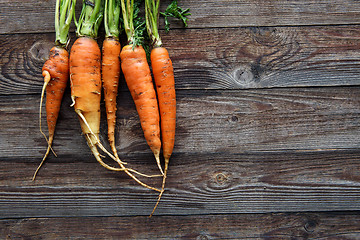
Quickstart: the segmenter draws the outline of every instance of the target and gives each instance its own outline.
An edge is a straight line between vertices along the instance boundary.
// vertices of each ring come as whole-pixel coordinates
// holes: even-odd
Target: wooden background
[[[0,239],[272,239],[360,239],[360,2],[352,0],[301,0],[236,1],[226,0],[183,0],[178,2],[185,8],[192,8],[187,30],[174,21],[170,34],[161,33],[164,44],[169,50],[174,64],[178,104],[176,142],[170,166],[166,191],[154,217],[147,218],[156,201],[157,194],[138,185],[124,174],[106,171],[97,163],[87,147],[74,112],[70,105],[70,92],[67,88],[60,114],[53,148],[58,154],[57,158],[51,155],[33,183],[31,178],[45,151],[46,143],[39,131],[38,120],[40,93],[42,84],[41,69],[54,40],[53,20],[55,0],[0,0],[0,222]],[[152,155],[144,140],[133,102],[123,79],[118,99],[117,146],[120,156],[139,171],[156,175],[157,169]],[[101,140],[106,143],[106,122],[101,124]],[[160,186],[161,179],[141,179],[152,185]],[[163,1],[162,10],[171,1]]]

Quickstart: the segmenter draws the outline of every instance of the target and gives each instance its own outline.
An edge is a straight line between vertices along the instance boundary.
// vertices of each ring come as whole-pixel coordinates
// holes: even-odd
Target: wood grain
[[[176,143],[171,161],[165,193],[153,219],[147,218],[157,200],[157,193],[141,187],[123,173],[106,171],[95,161],[82,135],[77,117],[71,107],[70,92],[67,88],[60,113],[54,144],[58,157],[50,156],[33,183],[31,178],[44,153],[46,144],[38,129],[39,96],[43,81],[40,71],[54,40],[54,0],[0,1],[0,239],[260,239],[360,239],[360,51],[360,6],[357,1],[347,0],[324,1],[312,0],[297,1],[293,0],[265,1],[254,0],[180,1],[182,7],[192,9],[187,30],[179,22],[171,21],[172,31],[168,34],[160,32],[164,45],[168,48],[174,64],[176,80],[178,111]],[[119,105],[116,130],[117,148],[122,159],[127,161],[129,166],[148,174],[157,174],[158,170],[151,152],[144,139],[132,99],[122,78],[120,93],[117,100]],[[160,188],[161,179],[140,177],[146,183]],[[100,140],[108,147],[104,120],[101,124]],[[71,26],[71,45],[75,40],[74,26]],[[172,0],[163,0],[162,10]],[[116,166],[111,159],[105,158],[106,163]],[[102,103],[102,119],[106,118]],[[82,1],[77,1],[78,13]]]
[[[13,219],[4,220],[0,221],[0,233],[3,238],[12,239],[106,239],[194,239],[198,240],[219,239],[261,239],[265,240],[280,239],[284,240],[299,239],[330,239],[334,240],[359,239],[360,235],[360,228],[358,224],[360,220],[358,212],[348,213],[333,213],[308,213],[292,214],[224,215],[192,216],[172,216],[154,217],[150,219],[146,217],[134,217],[120,218],[116,217],[102,218],[89,217],[85,218],[47,218]]]
[[[164,44],[169,50],[174,64],[177,89],[234,89],[317,86],[351,86],[360,84],[360,27],[356,26],[347,27],[341,26],[333,26],[331,27],[295,27],[273,28],[245,28],[181,30],[171,32],[163,37]],[[41,68],[53,43],[53,34],[34,34],[30,35],[0,35],[0,43],[2,47],[0,51],[0,94],[39,94],[43,81],[41,74]],[[126,84],[122,81],[122,90],[127,90]]]
[[[293,0],[271,0],[266,1],[254,0],[249,1],[241,0],[222,0],[214,1],[204,0],[200,1],[192,0],[189,0],[178,3],[185,9],[190,7],[192,15],[189,18],[189,28],[215,28],[254,26],[272,26],[317,25],[329,25],[360,24],[360,6],[357,1],[347,0],[319,1],[313,0],[305,0],[301,1]],[[26,1],[14,0],[2,0],[0,3],[0,23],[0,34],[17,33],[41,33],[54,31],[54,22],[55,0],[43,0],[39,1],[31,0]],[[183,28],[182,24],[178,21],[172,21],[171,28]],[[171,1],[167,0],[162,2],[161,11],[164,11],[166,7]],[[77,16],[79,15],[82,1],[78,1],[77,8]],[[161,20],[161,27],[164,25]]]
[[[355,87],[347,88],[309,88],[227,91],[178,91],[177,98],[177,125],[175,153],[212,153],[217,152],[230,153],[285,150],[294,150],[311,151],[319,149],[351,149],[360,147],[360,88]],[[39,109],[39,96],[35,95],[9,97],[4,96],[0,98],[0,122],[2,122],[0,145],[0,157],[18,158],[41,157],[45,148],[45,141],[39,131],[38,115]],[[130,153],[137,154],[142,153],[151,154],[148,146],[146,145],[135,108],[129,92],[122,92],[118,99],[118,109],[116,137],[119,153],[126,154]],[[89,151],[81,134],[77,118],[71,106],[69,89],[65,94],[59,118],[53,148],[61,155],[70,155],[76,158]],[[106,143],[106,122],[102,121],[101,130],[101,140]],[[102,105],[102,119],[105,120],[104,106]],[[45,112],[42,120],[45,122]]]
[[[182,215],[287,212],[330,211],[360,210],[360,151],[340,151],[298,152],[294,151],[245,154],[175,154],[171,162],[168,178],[167,189],[155,215]],[[148,215],[151,211],[157,196],[155,192],[145,189],[129,179],[125,174],[111,172],[103,168],[90,157],[75,158],[71,156],[49,160],[40,172],[36,182],[31,182],[31,176],[39,161],[10,159],[2,161],[0,167],[0,214],[2,218],[36,217],[121,216]],[[156,164],[147,156],[138,156],[128,160],[129,165],[140,171],[151,174],[157,174]],[[153,186],[160,186],[161,178],[142,179]]]

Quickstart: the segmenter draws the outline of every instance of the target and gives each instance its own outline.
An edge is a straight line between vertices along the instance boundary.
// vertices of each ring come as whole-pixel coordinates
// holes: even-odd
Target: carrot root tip
[[[35,181],[35,179],[37,175],[37,174],[45,161],[47,157],[50,152],[51,146],[49,143],[48,146],[46,153],[45,153],[43,158],[41,162],[34,173],[33,178],[32,176],[32,181]]]
[[[71,107],[73,107],[75,104],[75,100],[76,96],[72,95],[71,94],[71,98],[72,102],[70,106]]]
[[[149,217],[150,219],[151,217],[154,213],[157,207],[158,206],[162,196],[165,190],[165,184],[167,176],[168,167],[169,163],[169,158],[167,158],[169,157],[165,158],[165,165],[163,178],[161,191],[158,197],[158,199],[154,207],[152,212]]]
[[[162,169],[160,161],[160,153],[158,152],[159,153],[154,153],[154,154],[156,161],[157,164],[160,171],[163,176],[164,174],[163,169]]]

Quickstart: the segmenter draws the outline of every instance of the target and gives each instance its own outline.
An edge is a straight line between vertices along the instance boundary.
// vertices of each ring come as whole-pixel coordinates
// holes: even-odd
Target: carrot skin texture
[[[115,145],[115,139],[114,135],[116,120],[116,101],[118,90],[119,79],[120,73],[120,58],[121,46],[119,41],[113,38],[106,38],[103,43],[102,54],[102,77],[104,92],[104,96],[106,108],[108,127],[108,137],[110,145],[115,156],[120,166],[125,172],[127,174],[136,181],[136,182],[145,187],[156,191],[161,192],[161,190],[155,188],[143,183],[136,178],[130,171],[132,169],[128,169],[123,166],[123,162],[119,159]]]
[[[145,138],[152,151],[157,159],[158,160],[161,148],[159,114],[158,104],[149,66],[146,58],[146,54],[142,46],[138,46],[132,49],[132,45],[125,45],[120,53],[121,61],[121,66],[126,82],[136,106]]]
[[[169,56],[167,49],[163,47],[155,47],[151,52],[151,62],[157,93],[159,105],[161,127],[161,131],[163,154],[165,162],[163,180],[160,194],[151,214],[150,213],[150,217],[153,215],[157,207],[164,192],[168,169],[170,157],[173,151],[175,140],[176,116],[176,102],[175,83],[172,62]]]
[[[71,94],[75,111],[79,117],[81,127],[90,148],[97,161],[104,167],[109,170],[118,171],[125,171],[130,176],[143,186],[156,191],[160,192],[162,191],[147,185],[141,182],[128,171],[131,169],[127,169],[122,166],[119,168],[114,168],[107,165],[102,160],[97,147],[99,147],[110,156],[110,154],[102,145],[99,140],[100,118],[101,83],[101,72],[100,74],[101,65],[100,60],[101,56],[101,52],[97,43],[94,39],[86,37],[81,37],[76,40],[71,49],[70,56],[70,72]],[[115,161],[119,160],[112,156]]]
[[[81,112],[87,121],[88,121],[89,127],[85,125],[82,119],[80,119],[81,128],[84,134],[89,134],[94,133],[97,138],[99,137],[100,121],[100,111],[101,89],[101,76],[100,72],[101,66],[101,52],[97,43],[94,39],[86,37],[81,37],[76,40],[71,49],[70,56],[70,72],[71,92],[71,96],[73,100],[74,108],[76,112]],[[92,139],[95,136],[91,136]]]
[[[114,38],[107,38],[103,41],[102,54],[102,80],[104,92],[104,96],[106,109],[108,130],[108,138],[110,146],[115,156],[118,157],[117,151],[115,145],[115,133],[116,117],[117,105],[116,101],[118,92],[119,79],[120,73],[120,58],[121,46],[119,41]]]
[[[70,72],[71,94],[75,111],[78,115],[82,131],[92,152],[96,159],[102,166],[106,167],[103,163],[97,148],[99,144],[100,114],[101,86],[101,76],[100,72],[101,66],[101,52],[97,43],[94,39],[86,37],[79,37],[74,43],[71,49],[70,56]]]
[[[163,154],[165,159],[169,159],[172,153],[174,146],[175,139],[176,117],[176,102],[175,83],[172,62],[170,58],[167,50],[163,47],[156,47],[151,52],[151,61],[152,67],[157,93],[159,105],[160,116],[161,130],[162,142]]]
[[[40,130],[46,139],[48,144],[47,150],[41,162],[35,172],[32,179],[34,181],[38,172],[42,166],[48,155],[51,149],[52,143],[54,138],[55,130],[56,125],[61,105],[62,100],[69,77],[69,54],[67,50],[61,47],[55,46],[50,50],[49,58],[44,64],[42,70],[42,74],[44,78],[44,83],[41,98],[40,105],[42,102],[44,91],[46,89],[46,101],[45,105],[46,109],[48,130],[49,135],[47,139],[41,128],[41,115],[40,118]],[[41,114],[41,104],[40,106],[40,116]]]
[[[49,59],[45,63],[42,69],[43,72],[46,71],[50,72],[51,79],[46,88],[46,104],[47,122],[49,134],[49,142],[52,142],[59,113],[62,100],[69,77],[69,55],[67,51],[63,48],[55,46],[50,50]]]

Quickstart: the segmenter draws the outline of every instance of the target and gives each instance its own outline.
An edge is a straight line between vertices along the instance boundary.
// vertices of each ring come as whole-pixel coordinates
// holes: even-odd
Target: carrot
[[[118,154],[115,145],[115,131],[116,119],[117,103],[116,101],[118,90],[120,71],[120,57],[121,45],[119,41],[119,36],[120,6],[120,2],[115,0],[105,0],[104,23],[106,35],[103,42],[102,51],[102,79],[107,118],[108,130],[108,138],[110,146],[115,157],[118,158]]]
[[[119,57],[121,48],[120,44],[118,40],[113,38],[106,38],[103,43],[102,54],[102,77],[107,118],[108,128],[108,138],[110,146],[115,156],[115,157],[119,157],[115,145],[115,136],[116,114],[117,108],[116,99],[118,90],[118,86],[120,73],[120,62]]]
[[[160,190],[147,185],[136,179],[129,171],[144,175],[134,170],[123,167],[122,162],[106,150],[99,140],[100,119],[101,81],[101,76],[100,72],[101,66],[101,51],[95,39],[97,36],[98,30],[103,14],[103,1],[99,0],[92,1],[84,0],[83,8],[80,17],[79,23],[76,23],[77,27],[77,32],[78,38],[72,46],[70,54],[70,70],[71,96],[74,108],[79,118],[82,131],[93,154],[98,162],[104,167],[109,170],[118,171],[124,171],[143,186],[156,191]],[[121,168],[115,168],[110,166],[103,162],[97,147],[98,147],[113,159],[118,162]]]
[[[120,166],[125,172],[127,174],[137,182],[143,186],[148,188],[153,189],[136,178],[130,171],[143,176],[152,177],[138,172],[132,169],[123,167],[123,163],[119,158],[115,145],[115,138],[114,134],[116,121],[116,115],[117,105],[116,101],[118,90],[120,71],[120,56],[121,46],[119,40],[119,35],[120,31],[119,27],[120,15],[121,12],[120,7],[120,1],[112,0],[106,0],[105,5],[104,23],[106,36],[103,42],[102,55],[102,79],[108,126],[108,137],[110,146]]]
[[[162,147],[165,164],[164,171],[163,184],[162,189],[164,189],[165,181],[167,174],[169,160],[172,154],[174,146],[175,140],[176,116],[176,102],[175,83],[172,62],[169,56],[167,49],[163,47],[155,47],[151,52],[151,62],[157,93],[159,105],[161,120],[161,131]]]
[[[146,58],[146,54],[144,49],[139,42],[141,39],[140,35],[137,31],[139,27],[134,28],[134,19],[136,18],[136,14],[134,14],[134,9],[137,10],[136,6],[134,7],[134,0],[128,0],[126,4],[124,0],[121,0],[122,10],[124,22],[124,27],[127,35],[128,45],[124,46],[120,54],[121,62],[121,66],[126,82],[136,106],[144,136],[154,155],[159,169],[163,175],[163,171],[160,162],[160,156],[161,146],[158,104],[149,66]]]
[[[97,36],[99,27],[103,17],[103,0],[84,0],[82,10],[80,15],[79,22],[75,22],[77,29],[77,39],[71,48],[70,57],[70,76],[72,105],[79,118],[82,131],[93,154],[98,162],[104,167],[110,170],[116,170],[116,168],[111,167],[104,163],[97,148],[98,147],[115,160],[117,159],[105,149],[99,140],[100,118],[101,82],[101,51],[95,39]]]
[[[150,216],[152,216],[159,203],[164,191],[170,157],[171,157],[173,151],[175,140],[176,116],[176,102],[175,83],[172,62],[169,56],[169,54],[166,48],[162,47],[162,42],[158,32],[158,24],[160,0],[145,0],[145,8],[147,29],[149,37],[152,42],[153,48],[150,56],[152,69],[154,77],[159,105],[161,128],[162,149],[165,163],[163,179],[161,191],[158,197],[158,200]],[[173,1],[167,9],[167,13],[171,13],[174,16],[180,16],[186,24],[186,16],[189,15],[188,10],[183,10],[177,6],[177,1]]]
[[[75,0],[69,0],[65,1],[57,0],[55,10],[55,30],[56,34],[55,45],[50,51],[49,58],[44,64],[42,70],[42,74],[44,78],[44,82],[41,95],[39,117],[40,132],[43,134],[48,144],[47,150],[40,164],[34,174],[32,180],[35,180],[37,174],[51,150],[55,132],[55,129],[59,113],[62,100],[69,76],[69,55],[66,48],[69,40],[68,36],[69,28],[75,7]],[[47,117],[47,123],[49,136],[48,139],[43,132],[41,126],[41,113],[44,94],[46,89],[46,104],[45,102]],[[52,153],[56,156],[55,152]]]

